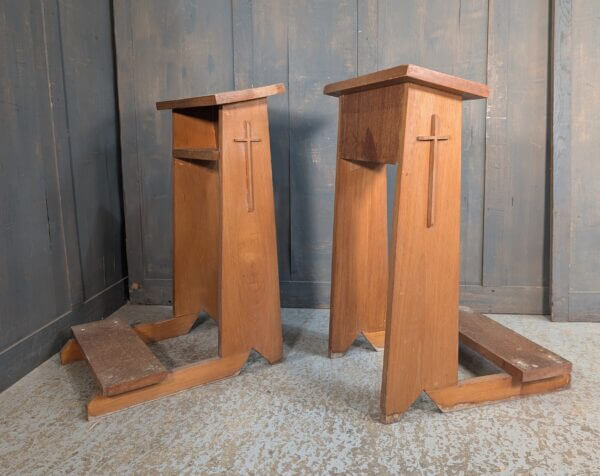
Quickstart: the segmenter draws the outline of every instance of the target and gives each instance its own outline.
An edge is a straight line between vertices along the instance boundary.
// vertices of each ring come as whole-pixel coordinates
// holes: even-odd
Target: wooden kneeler
[[[376,349],[385,349],[381,399],[381,417],[384,422],[395,421],[424,390],[445,410],[460,406],[555,389],[569,385],[570,363],[481,315],[464,312],[460,319],[460,340],[488,358],[494,356],[506,373],[458,383],[461,130],[462,101],[488,97],[488,86],[412,65],[403,65],[325,86],[324,94],[339,97],[339,123],[335,194],[329,353],[331,357],[342,356],[361,332]],[[391,247],[388,257],[386,171],[387,163],[397,164]],[[531,352],[522,354],[524,343]],[[543,370],[532,371],[538,364]]]
[[[89,418],[102,415],[238,374],[253,348],[271,363],[280,362],[283,353],[273,193],[267,106],[267,97],[286,91],[282,83],[251,89],[157,103],[157,109],[172,109],[173,149],[172,153],[173,207],[173,318],[161,322],[141,324],[131,327],[119,319],[113,318],[73,327],[74,338],[69,340],[60,353],[62,364],[86,358],[102,392],[90,401],[87,408]],[[219,357],[167,371],[145,344],[187,334],[203,310],[219,323]]]

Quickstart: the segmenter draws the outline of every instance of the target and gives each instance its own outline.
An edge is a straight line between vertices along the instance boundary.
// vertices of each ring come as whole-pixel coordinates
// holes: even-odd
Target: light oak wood
[[[88,403],[87,408],[88,419],[112,413],[136,405],[168,396],[205,384],[233,376],[239,373],[248,358],[249,352],[244,352],[224,357],[203,361],[199,363],[177,368],[170,372],[164,381],[158,384],[111,397],[97,395]]]
[[[280,83],[248,89],[224,92],[204,96],[157,102],[156,106],[158,110],[171,109],[177,109],[194,108],[227,104],[253,100],[283,93],[285,92],[285,86]]]
[[[423,390],[451,385],[457,382],[458,361],[459,235],[461,124],[461,97],[411,84],[405,84],[406,112],[403,118],[404,130],[400,161],[398,165],[394,209],[384,363],[381,400],[382,415],[392,415],[404,412]],[[438,216],[435,226],[427,227],[428,182],[430,149],[428,144],[417,140],[418,136],[427,134],[431,127],[431,117],[435,114],[442,118],[441,134],[450,136],[451,140],[439,143],[438,188],[435,197]]]
[[[62,365],[66,365],[74,362],[84,360],[85,358],[80,346],[74,338],[70,338],[62,347],[59,353],[59,358]]]
[[[377,331],[373,332],[363,332],[362,334],[371,345],[376,351],[384,351],[385,343],[385,331]]]
[[[218,280],[220,256],[219,231],[220,224],[219,211],[220,202],[219,173],[219,164],[215,162],[193,162],[173,158],[172,169],[173,199],[173,314],[175,318],[206,311],[215,319],[219,319],[218,306]],[[179,129],[174,129],[175,134]]]
[[[334,220],[329,348],[330,357],[346,352],[359,333],[381,331],[385,324],[388,255],[386,169],[384,164],[344,160],[338,157],[336,169],[336,191],[334,209]],[[342,97],[340,108],[340,121],[343,113],[345,97]]]
[[[460,96],[463,100],[487,98],[489,93],[487,85],[460,78],[411,64],[406,64],[379,71],[354,78],[326,85],[324,89],[324,94],[335,96],[346,95],[371,89],[378,89],[397,84],[410,83],[426,86]]]
[[[438,141],[450,140],[448,135],[439,135],[439,127],[440,121],[438,116],[434,114],[431,118],[431,135],[427,136],[418,136],[417,141],[427,141],[431,142],[431,146],[429,158],[428,191],[427,224],[428,228],[434,225],[435,199],[436,176],[438,155]]]
[[[282,333],[280,319],[280,305],[275,223],[267,103],[265,97],[257,100],[225,105],[220,111],[220,136],[224,160],[220,162],[221,216],[221,254],[219,280],[220,293],[219,298],[219,347],[222,356],[253,348],[273,363],[281,360],[283,349]],[[245,136],[246,132],[251,132],[252,136],[262,140],[252,143],[252,157],[253,211],[249,210],[248,170],[246,164],[248,145],[235,140]]]
[[[567,373],[544,379],[528,382],[523,382],[505,373],[499,374],[487,375],[464,380],[453,386],[427,391],[428,394],[441,411],[445,412],[470,408],[512,398],[545,393],[570,387],[571,375]],[[397,416],[388,416],[386,423],[392,420],[397,420]]]

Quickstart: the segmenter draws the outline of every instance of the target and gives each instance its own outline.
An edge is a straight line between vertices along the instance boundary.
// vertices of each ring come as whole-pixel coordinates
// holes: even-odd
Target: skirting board
[[[461,305],[467,306],[476,311],[486,313],[549,314],[548,297],[548,288],[533,286],[511,286],[489,287],[477,285],[461,285]],[[280,285],[281,305],[286,308],[329,308],[330,292],[330,282],[294,281],[281,281]],[[145,280],[143,284],[130,287],[130,301],[135,304],[171,304],[171,280],[165,279]]]
[[[126,303],[127,297],[127,280],[125,278],[120,280],[67,313],[59,317],[44,327],[7,348],[0,353],[0,392],[4,390],[59,351],[71,335],[71,326],[104,318]]]

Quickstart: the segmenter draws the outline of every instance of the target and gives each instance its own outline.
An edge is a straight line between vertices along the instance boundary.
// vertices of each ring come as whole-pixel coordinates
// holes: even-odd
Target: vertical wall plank
[[[483,237],[484,178],[486,150],[485,146],[486,128],[486,101],[468,101],[463,103],[462,119],[461,222],[461,267],[460,276],[461,284],[482,285]],[[460,0],[458,35],[459,40],[456,65],[453,74],[478,82],[487,83],[487,56],[488,14],[487,3],[479,0]]]
[[[0,249],[0,330],[0,391],[55,353],[67,337],[71,325],[102,318],[125,302],[125,275],[119,176],[119,170],[110,1],[106,0],[28,0],[20,2],[0,2],[0,110],[0,164]],[[99,221],[96,229],[90,229],[87,219],[109,215],[115,220]],[[80,236],[86,239],[88,254],[80,254]]]
[[[298,0],[290,3],[289,54],[290,143],[291,199],[291,280],[319,282],[330,280],[332,223],[337,129],[337,99],[323,96],[323,85],[356,75],[357,36],[356,1],[323,2],[314,0]]]
[[[288,0],[233,0],[234,74],[236,88],[245,88],[280,82],[286,86],[286,93],[268,99],[273,174],[279,269],[280,280],[286,282],[290,280],[290,223],[289,126],[288,38]]]
[[[62,230],[59,211],[60,201],[57,182],[55,157],[46,151],[54,151],[54,143],[48,85],[48,74],[44,32],[44,14],[40,1],[4,2],[0,15],[0,62],[3,66],[0,70],[0,138],[2,158],[0,192],[0,280],[0,352],[69,310],[70,304]]]
[[[159,0],[132,1],[120,0],[114,2],[115,38],[117,53],[118,87],[121,125],[124,191],[131,297],[136,302],[159,303],[169,302],[171,298],[171,224],[170,115],[155,111],[155,100],[192,96],[233,89],[234,85],[233,68],[232,10],[230,1],[204,1],[181,0],[166,2]]]
[[[79,246],[85,298],[91,297],[122,278],[125,269],[122,245],[124,232],[121,203],[121,174],[118,147],[118,119],[116,111],[116,91],[114,87],[111,10],[108,3],[91,0],[60,0],[59,7],[63,54],[64,86],[69,98],[66,104],[69,129],[69,144],[72,166],[75,203],[79,235]],[[80,21],[85,16],[93,18],[93,22]]]
[[[552,231],[551,313],[553,320],[566,321],[569,317],[570,265],[571,241],[571,98],[571,47],[572,9],[571,0],[554,0],[552,8],[552,90],[553,94],[552,129],[552,151],[553,155],[552,172],[552,198],[553,202]]]
[[[600,75],[600,37],[598,33],[600,26],[600,3],[593,0],[578,0],[571,3],[571,72],[570,83],[560,84],[561,88],[571,88],[571,125],[569,142],[570,150],[565,156],[555,156],[559,168],[566,159],[570,159],[570,182],[563,193],[570,193],[570,237],[568,277],[568,311],[570,320],[600,321],[600,253],[598,249],[600,242],[600,152],[600,139],[598,133],[600,122],[600,89],[597,84],[597,79]],[[561,2],[562,29],[568,28],[568,2]],[[563,286],[564,275],[556,275],[557,285]],[[562,39],[568,41],[568,34]],[[563,205],[559,200],[558,209]],[[559,148],[558,154],[565,152]],[[555,173],[561,173],[560,167]],[[567,89],[563,94],[569,94]],[[561,47],[567,48],[568,44]]]
[[[488,102],[485,195],[483,284],[487,286],[529,286],[544,288],[548,285],[549,218],[546,206],[549,202],[547,131],[548,37],[549,5],[546,1],[506,2],[491,0],[490,5],[488,64],[488,82],[491,92]],[[543,308],[547,309],[547,303],[543,301]]]

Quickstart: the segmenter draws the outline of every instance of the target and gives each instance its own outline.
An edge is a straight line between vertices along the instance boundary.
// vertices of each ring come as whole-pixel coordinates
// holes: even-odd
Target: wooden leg
[[[364,333],[368,340],[373,333],[382,332],[385,328],[385,320],[388,272],[387,207],[386,176],[385,164],[362,162],[352,162],[338,158],[336,172],[331,301],[329,341],[329,355],[334,357],[345,353],[360,332]]]
[[[135,325],[133,328],[144,342],[149,343],[160,341],[187,334],[191,329],[198,317],[197,314],[188,314],[190,315],[181,316],[163,321]]]
[[[566,374],[536,381],[522,382],[505,373],[491,375],[481,376],[462,381],[455,385],[439,389],[426,391],[441,411],[445,412],[463,409],[521,396],[544,393],[569,387],[571,374]]]
[[[373,332],[363,332],[363,335],[375,350],[379,352],[383,351],[385,346],[385,331],[381,331]]]
[[[197,315],[193,314],[156,322],[139,324],[133,327],[136,332],[144,342],[149,343],[164,340],[186,334],[190,331],[197,319]],[[84,360],[84,356],[79,345],[75,339],[71,337],[60,351],[60,359],[62,366],[76,361]]]
[[[64,365],[72,363],[77,361],[84,360],[84,356],[82,351],[78,343],[74,338],[70,338],[67,342],[61,349],[59,355],[61,364]]]
[[[174,369],[163,381],[157,384],[111,397],[97,395],[89,402],[87,407],[88,419],[122,410],[145,402],[154,400],[205,384],[233,376],[239,372],[247,360],[249,352],[208,360],[195,364]]]
[[[226,160],[220,161],[221,198],[220,209],[221,217],[220,252],[221,262],[219,279],[219,355],[231,355],[246,349],[254,349],[271,363],[281,361],[283,354],[283,339],[282,335],[273,186],[269,144],[268,113],[266,99],[223,106],[221,113],[221,150]],[[239,142],[244,136],[251,134],[258,142],[247,143]]]

